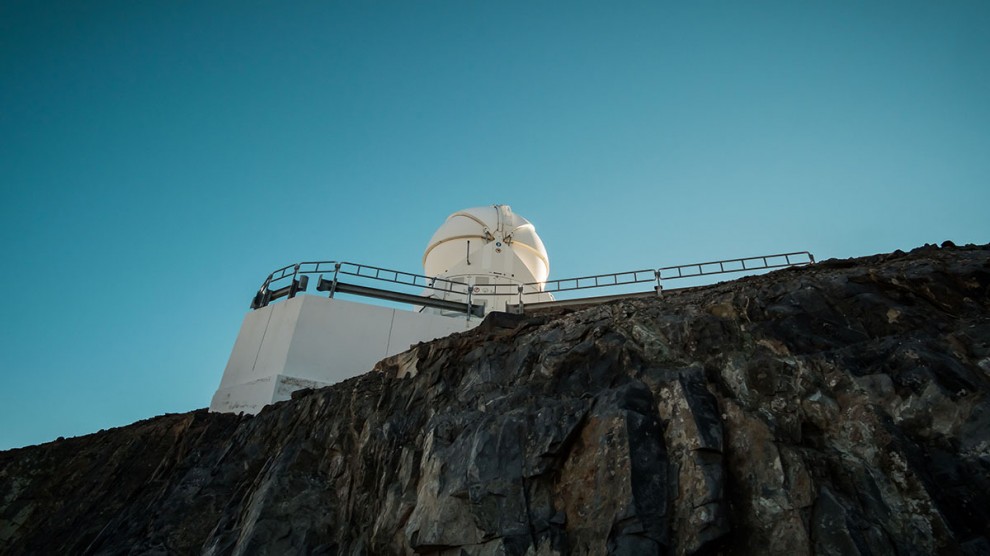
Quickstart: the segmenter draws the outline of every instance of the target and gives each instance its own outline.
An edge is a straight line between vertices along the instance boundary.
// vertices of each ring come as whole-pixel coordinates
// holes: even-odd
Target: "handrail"
[[[656,270],[652,269],[639,270],[563,279],[548,281],[544,291],[551,292],[560,292],[602,287],[608,287],[656,281]]]
[[[291,297],[307,288],[309,275],[320,275],[321,291],[328,291],[332,298],[341,275],[350,276],[407,287],[412,287],[466,296],[468,309],[473,312],[471,295],[492,296],[518,295],[521,303],[523,296],[654,282],[658,294],[662,292],[664,280],[688,278],[730,273],[802,266],[814,264],[815,258],[808,250],[770,255],[721,260],[699,263],[560,279],[543,282],[474,285],[452,279],[433,277],[345,261],[308,261],[282,267],[269,274],[252,302],[252,308],[260,308],[281,297]],[[291,284],[272,289],[275,284],[290,278]],[[323,280],[323,273],[332,273],[333,280]],[[411,299],[410,294],[402,294],[402,300]],[[484,292],[478,293],[478,287],[485,288]],[[387,291],[371,288],[372,292]],[[413,297],[427,298],[421,295]]]
[[[294,279],[300,275],[327,273],[331,272],[353,276],[442,291],[457,291],[459,287],[464,290],[457,293],[466,293],[468,285],[464,283],[437,277],[432,277],[351,262],[329,260],[331,261],[308,261],[285,266],[272,272],[266,279],[258,291],[272,290],[272,284],[290,277]],[[382,275],[392,274],[390,279]]]
[[[418,295],[405,293],[342,282],[331,282],[321,277],[317,286],[317,291],[332,291],[416,305],[444,310],[464,314],[468,314],[480,317],[484,316],[484,306]]]
[[[716,274],[754,270],[761,270],[794,266],[802,266],[815,263],[814,256],[808,251],[796,252],[762,256],[730,259],[665,267],[658,269],[663,279],[685,278]],[[705,271],[704,268],[719,264],[719,271]],[[697,272],[692,274],[683,274],[683,269],[697,268]],[[678,276],[671,276],[663,275],[664,271],[673,271],[678,270]],[[739,264],[738,268],[725,269],[726,264]],[[772,264],[771,260],[784,258],[784,263]],[[747,261],[756,261],[747,266]],[[792,258],[797,259],[797,262],[792,262]],[[803,260],[798,258],[803,256]]]

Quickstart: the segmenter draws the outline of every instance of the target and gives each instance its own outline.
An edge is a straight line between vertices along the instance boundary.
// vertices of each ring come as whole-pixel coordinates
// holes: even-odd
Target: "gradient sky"
[[[217,386],[251,296],[271,269],[300,260],[345,259],[418,272],[425,243],[448,214],[462,208],[504,202],[535,223],[551,254],[551,278],[806,249],[820,258],[860,256],[950,239],[962,244],[990,242],[990,2],[736,2],[644,3],[566,2],[147,2],[8,0],[0,2],[0,158],[3,324],[0,340],[0,450],[92,432],[160,414],[206,407]]]

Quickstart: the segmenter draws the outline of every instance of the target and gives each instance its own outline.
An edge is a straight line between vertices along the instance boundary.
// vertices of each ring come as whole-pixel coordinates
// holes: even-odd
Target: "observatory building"
[[[553,298],[542,290],[549,273],[549,257],[533,225],[503,204],[462,210],[450,215],[431,238],[423,255],[424,275],[416,275],[348,263],[303,263],[284,268],[269,276],[244,319],[218,389],[211,402],[210,411],[257,413],[266,405],[289,399],[293,391],[330,385],[371,370],[377,361],[409,349],[411,345],[475,327],[491,311],[505,311],[507,304],[518,300],[549,301]],[[380,281],[383,271],[393,284],[423,286],[420,294],[404,294],[347,282],[341,277],[356,280],[370,277]],[[408,303],[408,310],[334,298],[334,293],[349,293]],[[298,295],[308,284],[309,274],[321,273],[317,290],[328,292],[330,296]],[[271,288],[275,282],[291,278],[291,284],[276,290]],[[322,276],[321,264],[334,273],[332,281]],[[271,300],[287,296],[286,300],[271,304]],[[308,270],[300,265],[315,265]]]
[[[491,311],[520,312],[548,307],[580,306],[633,297],[660,296],[667,281],[814,264],[814,256],[806,251],[653,268],[547,281],[550,268],[547,252],[533,225],[503,204],[461,210],[449,216],[428,242],[423,257],[424,274],[419,275],[344,261],[305,262],[283,267],[269,275],[255,297],[241,327],[219,387],[209,405],[212,412],[258,413],[267,404],[289,399],[293,391],[330,385],[371,370],[378,361],[409,349],[411,345],[473,328]],[[582,296],[596,288],[619,288],[617,294],[555,300],[550,292]],[[392,303],[388,306],[341,299],[336,294],[364,297]],[[310,278],[317,278],[316,290],[328,295],[296,295],[307,291]],[[653,285],[649,291],[629,291],[647,284]]]

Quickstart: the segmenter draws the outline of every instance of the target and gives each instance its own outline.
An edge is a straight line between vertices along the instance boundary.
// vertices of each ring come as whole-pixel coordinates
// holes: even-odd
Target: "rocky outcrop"
[[[909,554],[990,553],[990,246],[957,248],[949,245],[852,260],[836,260],[713,286],[562,312],[517,317],[496,313],[473,331],[423,344],[380,363],[373,372],[322,390],[306,391],[253,417],[207,414],[168,415],[98,434],[0,453],[0,552],[11,553],[184,554]]]

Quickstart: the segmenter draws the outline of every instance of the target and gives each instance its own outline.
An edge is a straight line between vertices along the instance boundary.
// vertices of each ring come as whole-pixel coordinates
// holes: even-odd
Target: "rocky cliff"
[[[514,317],[496,313],[476,330],[421,345],[383,362],[372,372],[326,389],[305,392],[254,417],[208,414],[168,415],[92,435],[0,453],[0,552],[51,554],[412,554],[987,554],[990,544],[990,246],[945,246],[859,259],[830,262],[647,299],[629,300],[572,311]]]

